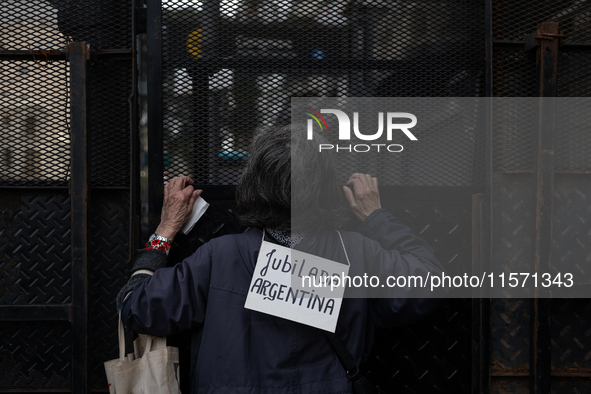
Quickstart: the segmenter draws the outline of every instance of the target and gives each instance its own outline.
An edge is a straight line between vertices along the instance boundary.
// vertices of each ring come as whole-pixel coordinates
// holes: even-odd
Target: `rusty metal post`
[[[81,394],[90,392],[88,352],[88,220],[89,194],[89,180],[87,118],[87,62],[90,52],[88,44],[84,42],[74,42],[69,45],[70,78],[71,138],[71,150],[70,154],[71,166],[70,192],[71,200],[71,240],[72,264],[72,392]]]
[[[492,92],[493,82],[493,0],[485,0],[485,55],[486,61],[485,78],[486,98],[484,104],[484,129],[485,161],[484,165],[485,183],[485,194],[473,194],[472,207],[472,256],[473,272],[479,272],[490,271],[492,259],[493,215],[493,142],[492,138],[493,130],[492,124],[493,108]],[[471,393],[489,393],[491,386],[491,375],[490,371],[491,361],[491,305],[490,292],[483,293],[478,291],[479,295],[472,300],[472,376]]]
[[[550,272],[552,248],[552,220],[554,176],[554,148],[557,84],[557,67],[559,40],[560,35],[558,23],[542,23],[533,37],[537,44],[538,92],[539,98],[539,123],[535,137],[534,156],[534,178],[535,190],[533,223],[534,221],[533,242],[533,267],[539,278],[543,272]],[[538,299],[539,291],[537,286],[531,306],[530,373],[531,378],[530,393],[550,393],[551,363],[550,310],[550,299]]]

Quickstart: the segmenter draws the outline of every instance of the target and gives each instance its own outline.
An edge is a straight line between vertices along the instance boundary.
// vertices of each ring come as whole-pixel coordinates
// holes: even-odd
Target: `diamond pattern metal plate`
[[[531,272],[531,235],[533,223],[531,218],[533,201],[532,174],[507,174],[497,173],[494,178],[492,266],[489,270],[496,273]],[[511,380],[504,382],[501,376],[510,375],[519,375],[526,376],[529,372],[530,299],[511,298],[509,299],[492,299],[491,304],[491,324],[490,333],[491,353],[490,370],[492,377],[492,392],[501,392],[506,387],[514,387],[516,391],[524,383]],[[524,386],[527,390],[527,381]],[[503,291],[499,288],[495,291]]]
[[[471,327],[470,300],[464,299],[445,300],[434,314],[415,324],[391,330],[377,332],[373,348],[365,369],[368,379],[386,392],[417,393],[470,393],[471,365],[470,355],[471,341]]]
[[[71,302],[70,225],[70,200],[67,192],[50,192],[33,194],[29,191],[17,192],[3,192],[0,201],[0,207],[5,225],[2,230],[2,235],[6,241],[0,247],[2,254],[0,258],[0,283],[4,284],[0,290],[0,304],[16,305],[31,304],[62,304]]]
[[[377,333],[371,355],[367,365],[368,378],[387,392],[416,393],[420,392],[441,393],[455,392],[460,393],[470,393],[471,363],[470,359],[471,339],[471,326],[470,299],[451,299],[445,301],[434,314],[415,324]],[[410,227],[433,247],[446,273],[453,273],[470,265],[471,257],[471,202],[405,202],[383,201],[383,206],[388,209],[404,223]]]
[[[129,246],[129,195],[127,191],[109,191],[95,190],[92,194],[92,198],[89,225],[89,275],[90,329],[89,342],[91,374],[90,378],[92,385],[95,389],[105,389],[107,385],[103,362],[118,357],[118,342],[117,331],[118,317],[115,301],[116,295],[126,282],[128,278]]]
[[[0,247],[0,303],[10,305],[71,303],[70,224],[70,200],[66,192],[41,193],[32,195],[28,190],[23,192],[4,192],[0,201],[0,220],[3,229],[1,235],[3,241]],[[95,190],[92,194],[89,241],[90,271],[90,329],[91,381],[94,389],[103,389],[107,386],[102,363],[117,356],[117,313],[114,300],[116,295],[127,279],[127,264],[129,260],[129,196],[126,190],[110,191]],[[39,325],[33,322],[20,323],[3,323],[0,329],[0,388],[41,387],[63,388],[70,385],[70,348],[69,323],[43,323],[43,334],[39,329]],[[44,330],[55,325],[55,329]]]
[[[14,391],[21,390],[25,391],[39,389],[68,390],[71,379],[71,337],[70,324],[66,322],[45,322],[41,325],[33,322],[22,322],[14,323],[3,322],[0,326],[0,391],[7,390]]]
[[[532,272],[531,261],[532,250],[531,239],[533,228],[532,216],[533,208],[532,174],[496,174],[494,179],[493,204],[493,220],[492,271],[497,272]]]

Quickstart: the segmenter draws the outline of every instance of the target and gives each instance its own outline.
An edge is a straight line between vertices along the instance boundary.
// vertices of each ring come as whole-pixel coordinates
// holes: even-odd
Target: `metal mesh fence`
[[[98,0],[3,0],[1,4],[2,10],[0,17],[0,50],[61,50],[70,41],[85,41],[98,48],[127,48],[131,46],[131,8],[128,1]]]
[[[204,185],[234,185],[239,178],[253,133],[257,127],[290,122],[291,97],[476,97],[485,95],[484,1],[423,2],[268,0],[211,1],[163,0],[162,19],[164,174],[166,179],[186,174]],[[400,389],[405,392],[468,392],[469,359],[461,357],[468,349],[467,335],[469,317],[459,302],[432,320],[407,330],[383,333],[368,365],[368,376],[386,390]],[[414,153],[416,170],[417,176],[400,173],[400,168],[373,165],[367,170],[380,172],[380,185],[424,185],[453,186],[482,184],[484,176],[484,138],[473,133],[462,140],[467,156],[461,158],[461,164],[448,162],[436,171],[429,171],[441,156],[439,152],[452,143],[443,136],[424,151]],[[455,229],[470,228],[469,215],[460,210],[461,219],[453,218],[432,240],[449,246],[449,260],[462,259],[470,255],[463,246],[466,239]],[[453,216],[457,208],[439,207],[430,211],[405,207],[396,212],[417,226],[415,230],[433,229]],[[392,339],[398,336],[409,338],[408,344]],[[232,220],[220,218],[221,227]]]
[[[533,1],[494,0],[493,5],[493,95],[505,101],[493,101],[493,169],[495,173],[493,199],[494,225],[493,260],[504,266],[508,262],[523,268],[511,270],[524,272],[531,269],[532,256],[533,200],[535,179],[532,175],[534,156],[534,144],[538,131],[538,106],[534,102],[509,98],[537,96],[538,65],[536,64],[537,48],[525,52],[524,40],[543,22],[559,22],[560,33],[566,35],[559,49],[557,73],[557,99],[554,169],[556,173],[553,187],[552,268],[563,271],[571,269],[579,275],[586,275],[586,271],[579,266],[588,252],[581,241],[589,230],[580,213],[588,207],[588,183],[586,175],[591,169],[589,150],[591,146],[591,136],[588,132],[589,100],[583,97],[591,95],[589,58],[591,9],[586,1]],[[531,323],[532,307],[527,299],[492,300],[491,325],[491,386],[493,392],[524,392],[535,389],[530,376],[531,360],[539,360],[540,354],[531,354],[532,333],[540,329]],[[587,383],[576,375],[585,369],[587,353],[581,355],[589,346],[583,333],[586,322],[582,317],[589,308],[587,300],[553,299],[551,305],[551,354],[547,362],[552,371],[551,391],[558,393],[588,390]]]
[[[521,172],[531,172],[533,168],[533,155],[535,138],[539,121],[537,99],[511,98],[505,98],[493,101],[493,164],[496,171]],[[588,132],[590,100],[584,97],[570,98],[557,98],[555,149],[555,172],[585,172],[591,170],[591,158],[588,153],[591,148],[591,137]]]
[[[521,2],[493,1],[493,38],[496,42],[521,41],[534,32],[541,22],[559,22],[561,33],[565,34],[564,44],[585,44],[590,42],[591,10],[585,2],[569,1],[525,1]],[[509,100],[505,104],[495,101],[496,107],[493,113],[493,166],[496,171],[532,171],[535,124],[537,114],[534,106]],[[555,171],[587,171],[591,169],[591,162],[588,152],[591,147],[591,135],[586,131],[587,101],[581,100],[578,105],[560,106],[557,116],[558,127],[555,141]],[[495,48],[493,52],[493,97],[535,97],[537,93],[536,48],[529,51],[503,48],[499,49]],[[584,97],[591,95],[591,52],[566,52],[561,50],[558,60],[557,79],[557,93],[559,97]],[[571,105],[577,101],[568,101]]]
[[[0,62],[0,77],[3,81],[0,85],[0,123],[3,134],[3,140],[0,149],[2,163],[0,167],[0,184],[17,185],[41,184],[46,185],[62,185],[68,181],[69,145],[69,136],[67,122],[69,117],[68,88],[68,63],[60,59],[48,64],[42,58],[37,62],[29,60],[9,60]]]
[[[378,122],[379,114],[384,114],[393,109],[408,111],[419,119],[412,132],[419,140],[410,142],[402,133],[393,133],[388,137],[384,134],[370,143],[383,144],[381,153],[367,145],[367,151],[362,147],[357,151],[357,144],[348,144],[353,141],[341,141],[337,132],[326,132],[339,130],[339,123],[335,115],[325,114],[326,131],[317,130],[322,142],[333,147],[335,154],[335,166],[341,183],[346,184],[352,174],[356,172],[371,174],[379,179],[381,185],[436,186],[467,186],[483,184],[484,128],[485,122],[486,100],[478,98],[391,98],[292,98],[291,103],[292,122],[305,128],[310,108],[320,111],[324,109],[336,109],[346,112],[360,130],[375,132]],[[401,153],[385,153],[386,147],[393,143],[400,144]]]
[[[392,97],[431,97],[444,96],[471,97],[484,95],[484,1],[421,2],[285,1],[179,1],[163,0],[164,152],[165,178],[189,174],[201,184],[230,185],[237,183],[253,132],[259,126],[290,122],[290,97]],[[409,185],[392,172],[382,180],[385,185]],[[465,178],[465,174],[453,174],[454,168],[448,168],[452,179]],[[427,180],[421,184],[441,184]]]
[[[591,95],[591,53],[587,52],[569,52],[567,53],[561,53],[558,60],[557,80],[558,84],[558,94],[563,97],[587,97]]]
[[[84,337],[71,335],[78,330],[88,330],[74,321],[42,321],[64,318],[50,314],[68,305],[79,305],[81,300],[72,292],[72,235],[71,198],[66,189],[70,180],[70,68],[68,58],[68,44],[75,41],[86,41],[92,49],[86,69],[86,97],[79,95],[85,101],[89,152],[91,198],[87,206],[90,212],[89,235],[89,313],[88,342],[91,373],[88,377],[93,391],[108,390],[102,362],[115,357],[117,312],[114,303],[115,294],[123,286],[129,251],[130,231],[130,160],[132,136],[130,113],[133,104],[132,1],[100,0],[3,0],[0,4],[0,129],[3,133],[0,149],[0,229],[0,308],[23,308],[44,305],[45,318],[32,314],[27,322],[0,322],[0,391],[76,391],[76,382],[87,377],[72,374],[72,349],[81,348]]]
[[[493,53],[493,85],[492,92],[494,97],[532,97],[536,95],[536,66],[535,50],[530,52],[510,50],[499,50],[495,49]]]
[[[526,1],[496,0],[493,3],[493,39],[504,41],[524,40],[525,36],[533,33],[541,22],[559,22],[562,31],[567,37],[565,42],[591,43],[591,9],[586,1],[568,0],[543,0],[539,1],[531,0]]]
[[[0,115],[4,140],[2,145],[0,173],[0,184],[18,185],[41,184],[59,185],[67,182],[68,176],[69,148],[69,135],[67,127],[67,120],[69,116],[68,91],[68,64],[64,60],[49,62],[43,55],[34,61],[28,60],[12,60],[0,62]],[[2,11],[0,15],[0,51],[18,50],[22,51],[57,50],[64,49],[68,38],[60,30],[58,24],[59,9],[50,1],[34,1],[8,0],[1,3]]]
[[[48,0],[42,1],[6,0],[1,3],[0,24],[0,52],[7,54],[11,52],[30,53],[34,55],[34,60],[4,60],[0,62],[0,123],[4,136],[0,152],[0,185],[30,185],[53,186],[65,185],[69,179],[69,77],[68,62],[64,60],[49,60],[56,57],[65,59],[65,48],[69,41],[87,41],[95,50],[131,47],[131,7],[129,2],[77,0]],[[114,119],[118,109],[128,105],[125,101],[129,94],[131,81],[129,72],[122,74],[117,66],[101,62],[95,67],[91,67],[89,90],[103,96],[91,106],[91,123],[101,130],[108,130],[128,137],[129,119]],[[130,159],[116,149],[107,164],[111,167],[127,165]],[[100,176],[94,171],[93,182],[100,186]],[[117,148],[124,145],[111,144]],[[93,165],[104,165],[95,161]]]
[[[505,98],[502,100],[493,100],[493,165],[495,170],[510,171],[532,171],[533,167],[533,157],[534,139],[536,128],[536,124],[535,120],[537,115],[536,108],[532,100],[524,100],[517,98]]]
[[[567,172],[587,172],[591,170],[591,137],[589,134],[589,128],[591,100],[587,98],[581,98],[574,100],[568,100],[569,104],[559,105],[556,121],[558,125],[555,141],[555,167],[556,171]]]
[[[2,8],[0,15],[0,50],[60,50],[67,44],[67,38],[58,26],[59,21],[63,20],[65,5],[74,2],[64,0],[50,1],[3,0],[1,4]]]
[[[101,59],[89,63],[88,88],[88,122],[90,150],[90,170],[91,186],[96,187],[125,187],[129,186],[130,146],[130,129],[129,96],[132,91],[132,78],[131,69],[132,65],[129,59]]]

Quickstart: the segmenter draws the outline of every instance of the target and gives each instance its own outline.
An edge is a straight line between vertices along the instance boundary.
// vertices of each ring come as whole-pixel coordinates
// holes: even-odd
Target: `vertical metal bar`
[[[540,278],[541,273],[550,271],[552,248],[552,223],[554,172],[554,145],[557,89],[556,91],[558,49],[559,43],[556,37],[559,33],[558,23],[542,23],[538,29],[537,35],[548,39],[540,39],[537,56],[538,87],[539,101],[539,123],[535,140],[534,155],[534,171],[535,193],[534,199],[533,268]],[[550,314],[550,299],[538,299],[539,288],[535,288],[535,299],[532,300],[530,354],[531,383],[530,388],[530,393],[550,393],[551,359]]]
[[[219,34],[218,29],[220,21],[220,0],[205,0],[203,3],[202,34],[202,56],[208,59],[216,58],[219,50],[218,39],[219,41]]]
[[[486,62],[485,77],[485,81],[486,97],[492,97],[492,91],[493,59],[493,21],[492,0],[486,0],[485,8],[485,54]]]
[[[373,12],[374,8],[363,5],[361,6],[362,18],[363,41],[362,52],[362,60],[371,60],[373,56],[374,33],[373,20]],[[365,97],[371,96],[375,94],[375,90],[369,87],[375,86],[374,77],[375,71],[369,71],[365,70],[362,75],[363,81],[363,85],[362,96]],[[370,88],[374,93],[370,93]]]
[[[193,103],[201,110],[195,111],[193,118],[193,131],[194,135],[192,169],[193,180],[199,184],[208,184],[215,183],[221,166],[216,161],[216,156],[222,149],[219,133],[210,136],[209,118],[211,110],[215,110],[210,105],[210,98],[208,73],[217,72],[218,68],[214,66],[211,70],[204,67],[195,67],[191,69],[193,80]],[[221,0],[205,0],[203,4],[202,31],[202,57],[208,60],[219,59],[219,49],[221,13]],[[249,131],[255,127],[256,123],[249,122],[248,116],[253,116],[257,113],[255,108],[241,109],[246,100],[241,96],[244,91],[240,83],[243,79],[243,74],[234,69],[234,91],[236,95],[237,108],[235,112],[240,114],[240,121],[245,122],[238,127],[231,120],[230,131],[234,135],[235,141],[240,141],[239,131],[243,127]]]
[[[88,141],[87,128],[87,92],[86,88],[87,74],[87,61],[90,51],[86,42],[74,42],[69,45],[71,108],[71,178],[70,182],[71,210],[72,285],[72,392],[79,393],[90,393],[89,370],[88,337],[88,223],[89,189]]]
[[[531,313],[530,318],[531,322],[530,351],[530,393],[534,394],[549,394],[551,391],[551,349],[550,314],[551,303],[549,299],[541,299],[536,297],[531,300]]]
[[[478,203],[480,207],[480,236],[481,241],[476,255],[480,261],[480,269],[491,271],[493,232],[493,101],[492,97],[493,87],[493,15],[492,0],[486,0],[485,5],[485,56],[486,60],[485,77],[485,89],[486,93],[485,104],[485,126],[484,130],[485,148],[484,178],[485,186],[485,195],[480,197],[473,203]],[[488,393],[490,389],[490,332],[491,318],[490,314],[491,300],[488,296],[474,301],[476,305],[473,309],[473,327],[477,332],[476,342],[473,347],[477,346],[478,351],[476,355],[477,369],[473,377],[474,382],[472,386],[474,393]]]
[[[162,76],[162,0],[148,0],[147,5],[147,59],[148,73],[147,78],[148,100],[148,159],[149,219],[149,229],[152,233],[159,223],[163,199],[163,181],[164,173],[163,150],[163,99]]]
[[[351,58],[357,60],[363,59],[365,42],[363,23],[363,5],[359,2],[352,2],[351,7],[351,28],[349,48]],[[363,83],[363,71],[348,70],[349,94],[353,97],[363,97],[363,92],[365,87]]]
[[[129,98],[130,114],[130,150],[129,205],[129,259],[131,259],[135,250],[139,248],[140,218],[140,208],[141,204],[139,190],[140,190],[139,167],[139,143],[138,98],[138,54],[137,52],[138,44],[136,10],[139,4],[138,0],[131,1],[132,13],[132,32],[131,36],[132,48],[132,91]]]
[[[474,297],[472,300],[472,393],[485,393],[489,391],[489,361],[490,353],[489,349],[490,323],[490,304],[487,291],[484,295],[480,290],[474,290]],[[486,250],[486,240],[483,235],[487,233],[484,220],[488,203],[487,195],[481,194],[474,194],[472,200],[472,252],[473,274],[479,276],[481,272],[485,270],[483,263],[488,260],[484,254]]]

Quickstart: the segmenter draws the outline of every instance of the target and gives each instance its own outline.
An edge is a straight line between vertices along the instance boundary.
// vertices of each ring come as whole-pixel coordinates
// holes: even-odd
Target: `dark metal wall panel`
[[[62,0],[34,0],[30,1],[16,0],[4,0],[2,4],[2,27],[0,27],[0,35],[2,39],[2,45],[0,49],[9,50],[40,50],[60,50],[67,44],[67,37],[63,35],[58,26],[58,16],[63,17],[67,3],[75,3]],[[70,9],[74,11],[75,6]]]
[[[508,393],[515,394],[530,394],[529,383],[528,378],[500,378],[491,382],[491,387],[490,394],[504,394]]]
[[[587,393],[591,392],[591,382],[589,379],[579,378],[574,378],[564,379],[556,378],[552,381],[551,390],[551,394],[574,394]]]
[[[555,273],[572,272],[578,285],[588,283],[591,275],[587,266],[590,258],[589,245],[589,236],[591,232],[591,225],[588,220],[591,209],[591,176],[584,174],[557,174],[555,178],[552,264],[552,268]],[[591,341],[590,334],[591,320],[589,316],[591,305],[588,299],[558,299],[552,301],[551,333],[552,337],[552,369],[554,374],[586,377],[591,376]],[[558,386],[566,390],[557,392],[570,392],[568,382],[563,382]]]
[[[3,322],[0,326],[0,390],[10,391],[44,389],[63,389],[68,390],[71,384],[71,331],[69,322],[45,322],[41,325],[33,322]]]
[[[471,389],[472,370],[471,349],[472,344],[471,299],[451,299],[444,301],[438,310],[432,315],[412,325],[391,330],[377,331],[373,349],[367,364],[368,377],[387,392],[426,393],[468,393]],[[470,266],[471,257],[471,227],[472,223],[470,202],[430,202],[382,201],[383,206],[389,210],[428,242],[434,249],[446,272],[451,275],[460,267]]]
[[[438,201],[422,202],[396,201],[383,201],[382,204],[404,223],[410,227],[433,247],[438,258],[442,264],[446,273],[462,272],[467,267],[471,265],[471,228],[472,224],[471,211],[471,202],[461,201]]]
[[[553,235],[552,268],[556,273],[560,272],[564,273],[569,272],[573,273],[575,282],[579,284],[589,283],[591,279],[591,271],[588,266],[591,256],[589,249],[591,229],[591,222],[588,217],[591,210],[591,176],[584,174],[557,174],[555,178]]]
[[[94,389],[105,389],[107,385],[103,362],[118,357],[118,343],[117,330],[118,316],[115,304],[115,297],[126,282],[128,277],[129,247],[129,195],[127,191],[117,191],[96,190],[92,191],[89,221],[89,254],[90,258],[89,277],[90,330],[89,345],[90,352],[91,384]]]
[[[537,123],[537,109],[533,100],[515,99],[507,98],[502,100],[493,100],[493,121],[494,137],[493,142],[494,168],[496,172],[531,172],[533,168],[533,157],[534,133]],[[589,103],[588,99],[565,99],[558,99],[556,142],[555,158],[556,162],[556,172],[589,172],[591,168],[591,157],[588,153],[591,145],[591,137],[588,132],[587,121]],[[572,189],[572,185],[581,182],[585,182],[584,177],[578,177],[562,189]]]
[[[504,376],[527,376],[529,373],[529,359],[530,353],[529,349],[530,341],[530,299],[493,299],[491,305],[491,374],[493,377],[493,381],[500,379]]]
[[[70,212],[70,200],[66,190],[36,193],[26,189],[21,191],[3,191],[0,200],[0,207],[2,218],[2,234],[3,240],[0,244],[1,255],[0,260],[0,281],[3,289],[0,293],[0,305],[51,304],[63,304],[71,302]]]
[[[57,304],[70,302],[70,232],[69,209],[70,203],[67,191],[51,191],[36,193],[29,190],[3,191],[0,195],[0,225],[1,230],[0,251],[0,305]],[[70,387],[71,343],[70,326],[68,322],[49,322],[41,324],[30,322],[0,322],[0,389],[32,389],[42,387],[57,389]]]
[[[65,193],[45,193],[33,194],[29,193],[21,195],[22,228],[16,235],[16,244],[13,253],[18,256],[21,262],[21,277],[20,286],[27,295],[27,304],[63,304],[71,302],[71,270],[70,227],[70,197]]]
[[[20,271],[20,259],[13,254],[16,240],[15,233],[20,230],[22,223],[22,214],[20,211],[21,205],[18,193],[3,193],[0,202],[0,225],[2,229],[0,233],[0,288],[3,289],[0,293],[0,305],[15,305],[26,304],[28,298],[26,293],[22,290],[19,283]]]
[[[471,339],[471,322],[470,301],[462,299],[446,300],[435,314],[420,322],[410,326],[397,329],[378,332],[373,350],[367,365],[368,377],[389,392],[401,390],[411,393],[424,392],[470,392],[472,359],[470,359]],[[384,205],[432,245],[446,272],[452,274],[456,267],[469,265],[471,257],[471,205],[466,202],[434,202],[412,203],[405,201],[390,202],[384,201]]]
[[[365,369],[368,379],[388,393],[469,393],[471,380],[471,325],[470,299],[454,299],[444,301],[435,313],[418,323],[396,329],[376,332],[375,343]]]
[[[496,174],[494,180],[493,211],[493,231],[494,235],[492,247],[492,267],[495,271],[516,272],[532,272],[532,252],[531,239],[533,200],[532,181],[532,174],[524,174]]]
[[[552,339],[552,372],[556,375],[573,374],[571,375],[588,378],[591,377],[591,339],[589,338],[591,334],[591,326],[589,316],[591,312],[591,301],[588,299],[557,299],[552,301],[552,315],[551,319]]]

